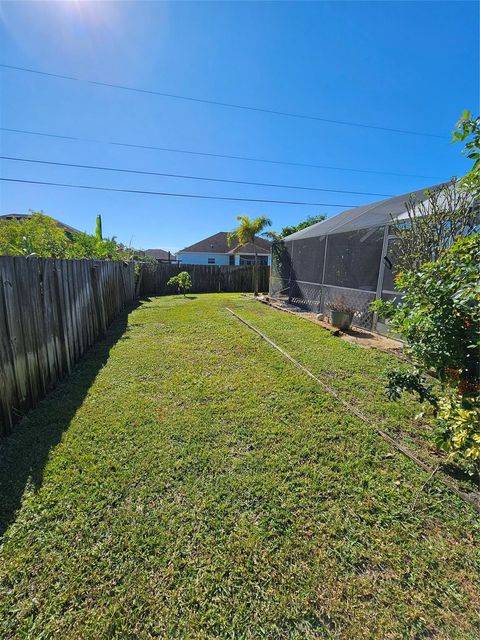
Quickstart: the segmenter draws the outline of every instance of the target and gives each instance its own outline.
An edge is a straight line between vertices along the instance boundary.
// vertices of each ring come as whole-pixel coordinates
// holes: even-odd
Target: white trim
[[[323,286],[322,283],[311,282],[307,281],[300,281],[295,279],[293,282],[318,286]]]
[[[297,282],[297,283],[313,285],[322,287],[323,286],[331,288],[337,288],[345,290],[360,292],[375,295],[375,291],[356,288],[345,287],[337,285],[333,285],[322,283],[318,283],[306,281],[293,280],[293,282]]]
[[[321,286],[324,286],[332,288],[337,288],[352,291],[360,292],[375,295],[375,291],[362,289],[356,288],[344,287],[337,285],[333,285],[325,284],[325,283]]]

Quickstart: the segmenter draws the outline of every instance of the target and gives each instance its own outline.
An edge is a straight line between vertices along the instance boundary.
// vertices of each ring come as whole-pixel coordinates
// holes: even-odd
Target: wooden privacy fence
[[[192,282],[191,293],[232,292],[253,292],[253,265],[237,266],[203,265],[181,265],[161,263],[157,265],[149,265],[144,267],[141,278],[141,293],[147,295],[161,295],[175,292],[173,287],[166,287],[168,279],[182,271],[187,271],[190,275]],[[258,265],[259,277],[259,291],[268,291],[270,267]]]
[[[9,432],[14,421],[30,408],[68,372],[89,346],[105,333],[108,326],[121,310],[135,299],[135,280],[134,265],[130,263],[87,260],[66,260],[0,256],[0,435]]]

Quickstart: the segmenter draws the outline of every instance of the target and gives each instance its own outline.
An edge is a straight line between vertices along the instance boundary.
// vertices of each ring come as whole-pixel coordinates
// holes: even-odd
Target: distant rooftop
[[[249,243],[245,245],[229,245],[227,240],[228,232],[219,232],[177,252],[177,254],[182,253],[215,253],[224,254],[244,252],[253,254],[254,250],[253,244]],[[271,253],[271,242],[256,235],[255,242],[257,250],[262,250],[268,253]]]
[[[175,256],[170,252],[162,249],[146,249],[144,252],[145,255],[150,256],[158,260],[174,260]]]
[[[0,215],[0,220],[16,220],[21,221],[32,217],[32,214],[16,213],[9,213]],[[83,233],[75,228],[74,228],[67,224],[53,218],[52,218],[56,223],[59,227],[70,233]]]

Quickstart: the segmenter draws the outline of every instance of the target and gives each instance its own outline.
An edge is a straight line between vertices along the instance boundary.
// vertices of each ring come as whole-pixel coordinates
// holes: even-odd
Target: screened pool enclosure
[[[412,196],[419,202],[427,199],[426,188],[414,192],[347,210],[324,221],[297,232],[274,244],[272,250],[272,265],[269,296],[287,301],[302,308],[329,316],[331,304],[346,306],[354,310],[353,324],[362,328],[382,330],[370,308],[370,303],[377,298],[392,299],[396,294],[394,288],[394,270],[392,250],[395,239],[391,232],[392,218],[402,218],[406,213],[406,204]]]

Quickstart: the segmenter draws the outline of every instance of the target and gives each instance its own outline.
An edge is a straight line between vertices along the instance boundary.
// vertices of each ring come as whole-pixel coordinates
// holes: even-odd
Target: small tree
[[[228,234],[227,240],[230,246],[236,239],[240,245],[251,243],[254,249],[255,259],[253,277],[254,296],[258,296],[258,254],[256,242],[257,235],[265,235],[265,229],[271,225],[271,220],[264,216],[262,216],[252,219],[245,215],[241,215],[236,217],[240,224],[236,229]]]
[[[192,288],[192,284],[190,276],[188,272],[182,271],[177,275],[170,278],[167,283],[167,286],[176,286],[178,292],[183,294],[184,298],[187,291]]]
[[[407,217],[400,220],[392,218],[393,233],[396,238],[393,248],[394,267],[397,273],[410,270],[418,270],[423,263],[436,261],[444,250],[452,244],[457,237],[461,237],[470,233],[475,229],[478,215],[475,209],[475,198],[471,190],[464,188],[461,182],[454,180],[448,183],[426,191],[427,199],[420,202],[413,194],[406,204]]]

